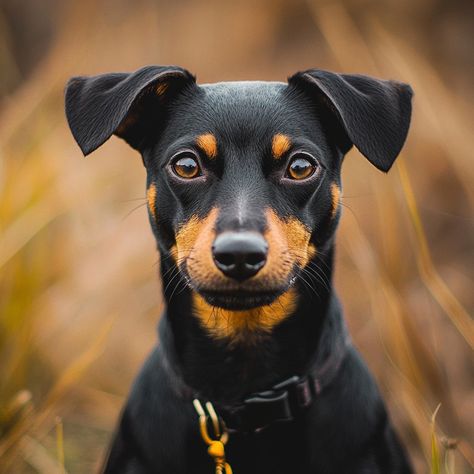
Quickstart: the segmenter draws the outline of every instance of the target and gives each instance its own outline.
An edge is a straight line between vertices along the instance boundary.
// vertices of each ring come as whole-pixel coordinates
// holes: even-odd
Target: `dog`
[[[313,69],[294,74],[285,82],[228,82],[198,85],[194,76],[178,66],[147,66],[135,72],[71,78],[66,88],[65,103],[67,117],[73,136],[86,156],[115,134],[141,153],[147,174],[146,193],[149,217],[161,259],[161,271],[166,309],[159,323],[159,343],[152,352],[132,388],[102,472],[107,473],[202,474],[395,473],[412,473],[410,462],[393,429],[377,386],[348,336],[341,307],[332,285],[335,231],[341,214],[341,165],[348,150],[354,145],[379,171],[388,172],[404,144],[410,124],[412,89],[403,83]]]

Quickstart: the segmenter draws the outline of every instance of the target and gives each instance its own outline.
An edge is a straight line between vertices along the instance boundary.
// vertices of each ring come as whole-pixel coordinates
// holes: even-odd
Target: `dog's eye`
[[[311,160],[307,154],[303,153],[296,153],[292,158],[288,166],[286,173],[286,177],[293,180],[302,180],[308,178],[313,175],[317,168],[317,165]]]
[[[198,163],[196,158],[193,153],[189,152],[180,153],[173,163],[172,166],[173,171],[178,177],[186,179],[192,179],[201,175],[201,171]]]

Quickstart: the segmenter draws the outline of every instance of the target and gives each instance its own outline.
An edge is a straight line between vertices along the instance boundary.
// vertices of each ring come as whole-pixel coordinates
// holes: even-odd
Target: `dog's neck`
[[[310,363],[324,353],[326,357],[332,350],[333,334],[339,332],[343,323],[341,310],[331,284],[333,261],[333,251],[332,246],[326,253],[320,254],[314,262],[319,272],[307,272],[294,284],[299,296],[296,311],[269,333],[235,343],[216,338],[209,334],[190,310],[192,299],[192,290],[183,287],[177,289],[178,295],[167,294],[167,310],[161,322],[160,335],[162,348],[173,369],[187,386],[213,400],[227,402],[237,401],[247,394],[265,389],[290,376],[304,373]],[[165,289],[168,283],[166,275],[172,273],[163,267]]]

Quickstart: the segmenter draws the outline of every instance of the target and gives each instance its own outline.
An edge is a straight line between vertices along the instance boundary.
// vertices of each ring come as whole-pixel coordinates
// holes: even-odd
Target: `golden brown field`
[[[414,116],[408,142],[390,175],[382,175],[354,150],[348,154],[344,168],[344,214],[338,236],[336,282],[354,340],[377,378],[395,422],[420,473],[468,473],[474,470],[474,331],[472,312],[474,305],[474,144],[473,135],[474,69],[474,4],[468,0],[313,0],[169,1],[82,0],[1,0],[0,5],[0,473],[89,473],[97,470],[133,378],[156,339],[155,327],[162,307],[156,254],[144,204],[145,172],[138,155],[115,137],[90,157],[84,160],[68,129],[63,112],[63,88],[69,76],[135,69],[146,64],[179,64],[196,74],[200,82],[249,79],[282,80],[297,70],[313,67],[398,79],[410,83],[415,91]]]

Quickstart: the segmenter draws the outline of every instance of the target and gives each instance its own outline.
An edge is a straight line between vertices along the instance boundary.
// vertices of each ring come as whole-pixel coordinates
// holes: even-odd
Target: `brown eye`
[[[315,163],[306,158],[304,154],[296,154],[293,158],[289,164],[287,171],[287,177],[294,180],[302,180],[307,178],[311,176],[315,171],[317,167]]]
[[[175,174],[180,177],[186,179],[191,179],[196,177],[200,175],[200,168],[198,163],[196,159],[192,153],[184,153],[177,159],[176,159],[172,165],[172,168]]]

